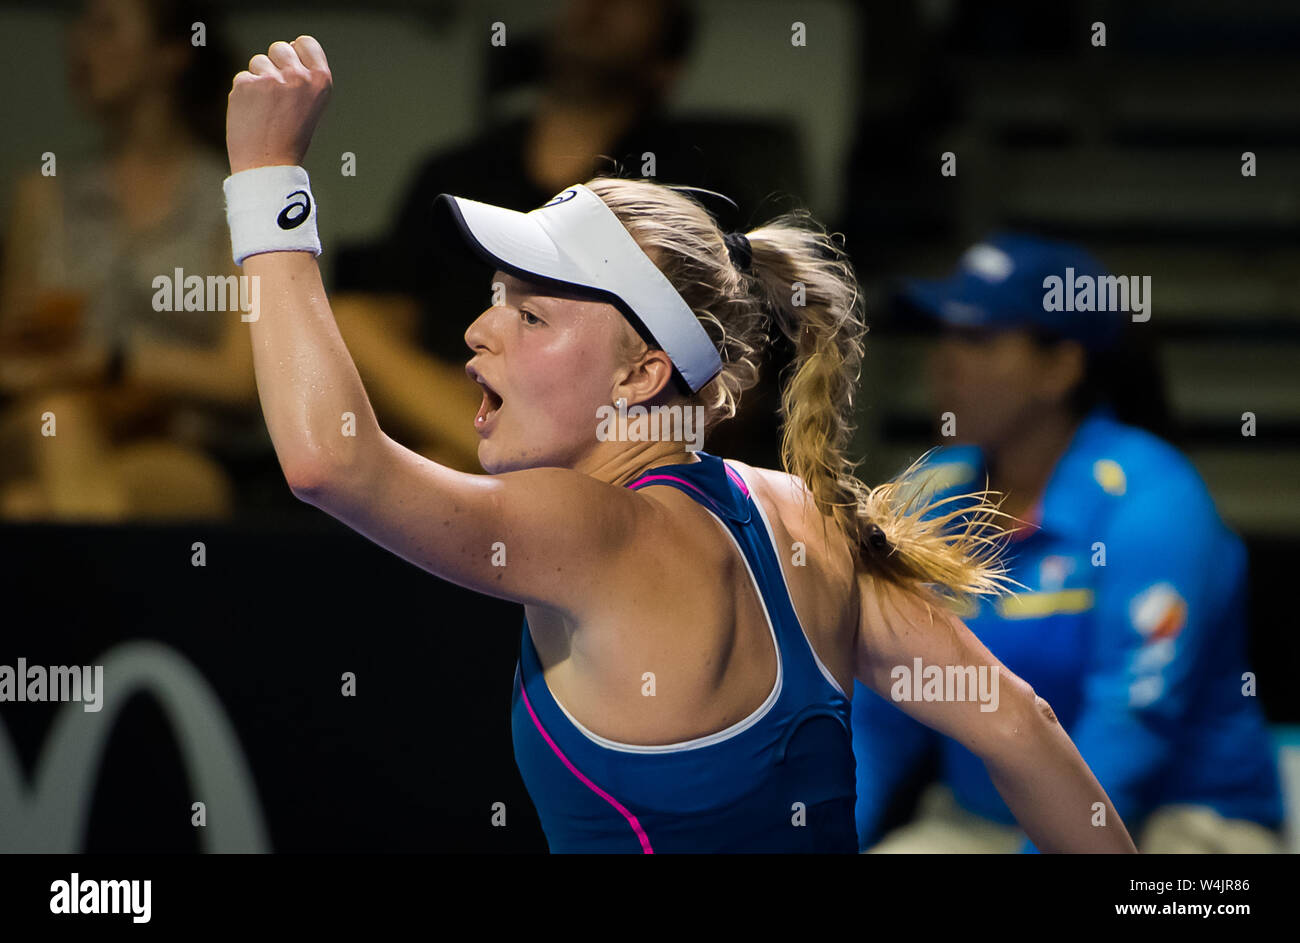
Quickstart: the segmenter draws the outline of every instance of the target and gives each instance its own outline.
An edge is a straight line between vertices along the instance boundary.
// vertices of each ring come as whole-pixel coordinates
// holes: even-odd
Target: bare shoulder
[[[792,536],[824,559],[826,563],[853,569],[853,556],[848,539],[832,517],[819,511],[808,486],[798,477],[785,472],[751,466],[735,459],[727,459],[728,463],[741,469],[767,513],[768,519],[772,519],[772,511]]]
[[[751,495],[764,511],[772,530],[773,542],[798,620],[821,663],[831,672],[843,692],[851,692],[855,671],[855,652],[859,606],[855,561],[847,539],[833,519],[819,512],[809,488],[798,478],[783,472],[732,462],[750,485]]]
[[[777,551],[787,575],[798,600],[803,599],[802,610],[815,610],[835,624],[836,614],[857,608],[857,566],[848,538],[832,517],[819,511],[811,491],[800,478],[786,472],[751,466],[733,459],[726,459],[740,470],[771,525]]]

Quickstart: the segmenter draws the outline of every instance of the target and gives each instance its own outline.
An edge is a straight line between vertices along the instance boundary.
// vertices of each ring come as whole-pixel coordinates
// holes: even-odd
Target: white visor
[[[669,357],[679,375],[693,393],[717,376],[723,366],[718,351],[691,309],[601,198],[579,183],[562,191],[541,207],[526,213],[441,193],[434,206],[446,205],[472,249],[498,268],[518,277],[538,277],[594,291],[639,321]]]

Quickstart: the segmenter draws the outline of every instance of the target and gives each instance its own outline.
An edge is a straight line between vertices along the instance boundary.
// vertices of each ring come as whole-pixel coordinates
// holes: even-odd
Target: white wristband
[[[249,255],[274,251],[309,251],[318,257],[322,251],[317,229],[317,208],[311,191],[307,172],[300,166],[277,165],[254,168],[231,175],[223,181],[234,262],[240,266]]]

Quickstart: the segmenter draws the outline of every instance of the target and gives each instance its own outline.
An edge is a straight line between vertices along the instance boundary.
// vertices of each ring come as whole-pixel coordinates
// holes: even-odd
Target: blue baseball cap
[[[1093,350],[1109,348],[1119,337],[1122,319],[1118,311],[1077,310],[1074,301],[1081,277],[1094,280],[1108,273],[1088,251],[1074,245],[1019,233],[999,232],[990,235],[963,253],[956,271],[945,279],[904,281],[896,297],[945,326],[983,331],[1025,330],[1076,341]],[[1048,281],[1054,276],[1060,283]]]

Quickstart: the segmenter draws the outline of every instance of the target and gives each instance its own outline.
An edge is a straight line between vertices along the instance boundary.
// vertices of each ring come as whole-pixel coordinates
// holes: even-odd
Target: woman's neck
[[[698,456],[686,451],[681,442],[665,441],[649,441],[640,443],[619,443],[616,449],[598,450],[577,465],[576,470],[581,471],[596,479],[621,487],[637,479],[653,468],[668,465],[700,462]]]

